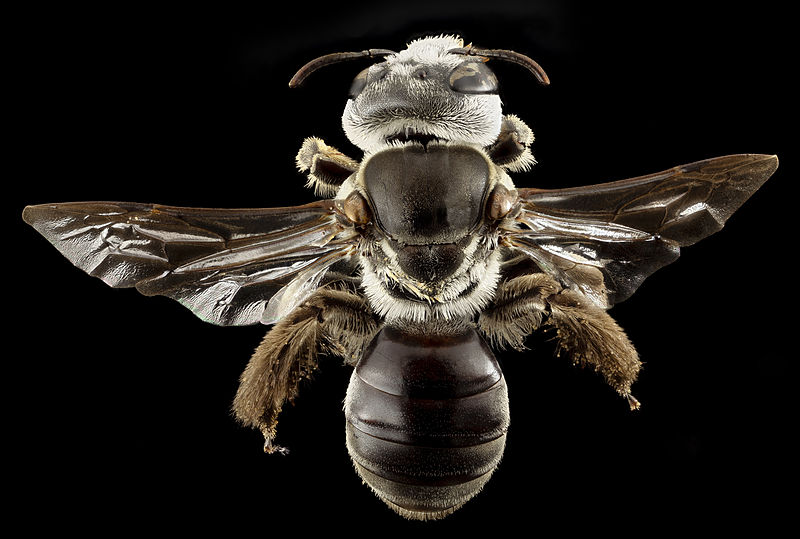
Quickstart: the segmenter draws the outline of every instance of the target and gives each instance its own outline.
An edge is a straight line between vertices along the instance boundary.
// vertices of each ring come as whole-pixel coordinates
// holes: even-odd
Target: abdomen
[[[359,474],[381,499],[402,516],[417,519],[436,519],[450,514],[477,493],[490,477],[502,457],[509,420],[508,400],[505,381],[494,355],[473,328],[454,335],[416,334],[386,326],[377,335],[352,374],[345,404],[347,448]]]

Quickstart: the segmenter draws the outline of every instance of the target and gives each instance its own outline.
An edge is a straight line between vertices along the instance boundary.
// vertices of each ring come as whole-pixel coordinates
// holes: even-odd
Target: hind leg
[[[518,276],[503,282],[499,285],[493,302],[481,315],[478,321],[478,328],[492,344],[501,348],[509,346],[519,350],[524,349],[524,338],[539,327],[550,327],[556,330],[557,353],[571,356],[573,364],[591,367],[602,375],[608,384],[627,400],[631,409],[639,409],[639,402],[630,392],[642,366],[636,350],[620,326],[603,310],[576,291],[564,288],[549,275],[542,273],[532,273]]]
[[[346,363],[355,364],[362,351],[377,331],[378,325],[363,297],[350,291],[326,288],[319,290],[271,329],[253,355],[240,379],[240,385],[233,403],[233,413],[242,424],[259,429],[265,437],[264,452],[285,452],[284,448],[274,445],[278,416],[285,401],[292,402],[298,393],[300,382],[311,375],[316,368],[319,353],[330,353],[344,358]]]

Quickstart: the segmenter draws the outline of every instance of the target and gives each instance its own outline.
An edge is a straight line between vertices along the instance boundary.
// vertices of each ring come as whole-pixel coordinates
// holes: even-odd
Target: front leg
[[[536,162],[529,148],[534,139],[533,131],[520,119],[514,115],[505,115],[502,120],[501,131],[496,141],[485,150],[495,164],[512,172],[528,171]]]
[[[359,163],[330,146],[326,145],[321,139],[314,137],[308,137],[303,143],[296,157],[296,163],[299,170],[306,173],[308,177],[307,186],[314,189],[315,195],[325,197],[333,196],[341,184],[353,173],[358,169]]]
[[[292,402],[297,394],[301,380],[310,376],[317,367],[318,353],[330,353],[344,358],[346,363],[355,364],[366,346],[377,331],[378,324],[365,299],[352,291],[324,288],[319,290],[271,329],[253,355],[240,379],[240,385],[233,403],[233,413],[242,424],[259,429],[265,437],[264,452],[285,452],[285,449],[273,444],[276,434],[277,418],[285,401]]]
[[[631,387],[638,375],[641,365],[637,352],[623,330],[607,313],[577,292],[563,287],[546,273],[531,273],[512,278],[499,285],[493,304],[482,313],[478,321],[479,329],[491,343],[502,348],[508,346],[521,350],[526,336],[540,327],[553,327],[556,331],[557,352],[570,354],[574,365],[591,366],[603,376],[608,384],[627,400],[632,409],[639,409],[640,403],[631,393]]]

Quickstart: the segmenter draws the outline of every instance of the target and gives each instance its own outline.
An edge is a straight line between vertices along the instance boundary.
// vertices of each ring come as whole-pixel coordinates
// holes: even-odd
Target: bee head
[[[383,49],[372,49],[358,53],[338,53],[321,57],[304,66],[292,80],[289,86],[298,86],[309,73],[331,63],[354,58],[384,56],[384,60],[361,71],[353,80],[342,119],[343,128],[350,141],[367,153],[372,153],[399,141],[414,141],[426,144],[430,141],[454,141],[486,146],[495,141],[501,129],[502,111],[497,78],[485,62],[492,56],[523,65],[533,72],[542,83],[548,83],[547,77],[538,65],[526,56],[510,51],[464,47],[462,39],[452,36],[436,36],[415,40],[404,50],[398,53]]]

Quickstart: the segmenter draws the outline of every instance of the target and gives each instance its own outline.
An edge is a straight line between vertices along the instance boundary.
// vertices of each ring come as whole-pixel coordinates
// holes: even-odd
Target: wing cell
[[[353,244],[354,234],[339,223],[331,200],[293,207],[258,209],[220,209],[186,208],[148,204],[113,202],[86,202],[38,205],[25,208],[22,217],[55,246],[70,262],[113,287],[135,287],[144,295],[164,295],[180,302],[205,321],[221,325],[246,325],[261,322],[270,299],[296,278],[307,283],[296,296],[283,294],[282,308],[263,320],[267,323],[276,321],[305,299],[320,282],[327,269],[337,262],[354,254]],[[316,276],[308,285],[308,271]]]
[[[715,158],[677,167],[658,173],[631,179],[583,187],[548,190],[536,189],[519,189],[521,209],[517,217],[518,227],[502,231],[506,243],[535,261],[541,269],[559,279],[563,284],[581,292],[595,304],[605,309],[629,297],[649,275],[678,258],[682,246],[691,245],[721,229],[727,220],[777,169],[777,156],[747,154]]]

